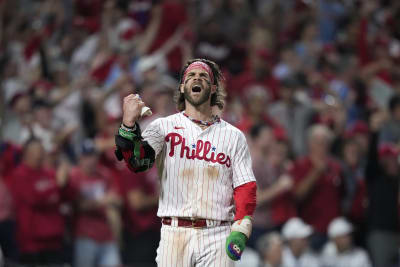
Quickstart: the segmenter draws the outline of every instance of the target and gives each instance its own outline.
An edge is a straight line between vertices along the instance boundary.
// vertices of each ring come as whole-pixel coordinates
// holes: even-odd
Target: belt
[[[207,226],[207,220],[205,219],[197,219],[181,218],[177,218],[177,225],[178,227],[197,228],[206,228]],[[163,219],[162,217],[162,224],[167,225],[171,225],[172,223],[172,218],[168,217],[164,217]],[[228,223],[228,221],[222,221],[221,220],[220,225]]]

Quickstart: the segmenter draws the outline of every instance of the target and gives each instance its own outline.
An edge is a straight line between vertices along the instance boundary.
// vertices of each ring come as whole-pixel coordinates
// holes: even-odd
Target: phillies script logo
[[[180,153],[180,157],[182,158],[186,156],[187,159],[195,159],[204,160],[208,162],[213,162],[213,163],[217,162],[222,165],[226,165],[229,168],[231,165],[231,161],[230,157],[225,154],[221,152],[216,155],[215,152],[211,152],[210,157],[207,156],[210,151],[212,146],[210,142],[208,141],[203,142],[202,140],[198,140],[196,145],[192,145],[196,148],[190,149],[186,144],[186,139],[177,133],[169,133],[165,138],[166,142],[170,142],[170,148],[169,157],[173,157],[175,153],[175,147],[181,144]]]

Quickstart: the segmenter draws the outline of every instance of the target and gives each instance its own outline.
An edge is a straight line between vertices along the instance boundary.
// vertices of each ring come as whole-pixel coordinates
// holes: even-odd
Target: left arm
[[[226,241],[226,251],[228,256],[235,261],[239,260],[244,249],[246,243],[250,236],[252,229],[252,218],[256,205],[256,197],[257,187],[254,175],[252,169],[252,164],[250,155],[244,135],[242,133],[238,139],[237,151],[234,154],[234,158],[232,166],[233,170],[234,200],[236,209],[235,216],[231,234],[228,237]]]

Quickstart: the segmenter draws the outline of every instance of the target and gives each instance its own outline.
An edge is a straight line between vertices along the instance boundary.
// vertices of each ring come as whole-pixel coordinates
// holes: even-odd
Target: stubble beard
[[[184,97],[192,106],[196,107],[200,106],[206,102],[207,102],[210,97],[211,93],[211,88],[209,84],[206,88],[202,89],[202,91],[204,91],[198,100],[193,99],[191,95],[191,90],[186,84],[184,87]]]

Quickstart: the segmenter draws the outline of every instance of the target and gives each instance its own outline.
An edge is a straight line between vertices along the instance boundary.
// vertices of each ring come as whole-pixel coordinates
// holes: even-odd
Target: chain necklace
[[[211,121],[208,121],[198,120],[191,117],[184,112],[182,114],[193,122],[197,124],[199,124],[203,126],[210,126],[214,124],[215,123],[220,122],[220,118],[216,115],[212,115],[212,117]]]

